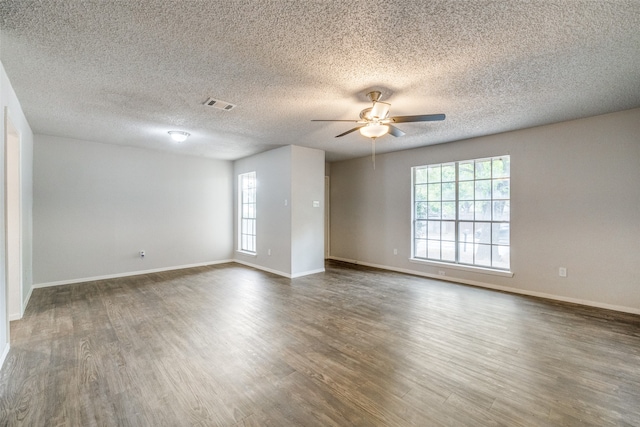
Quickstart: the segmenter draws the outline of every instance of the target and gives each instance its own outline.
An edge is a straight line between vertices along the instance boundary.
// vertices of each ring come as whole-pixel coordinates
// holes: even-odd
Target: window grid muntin
[[[490,268],[509,271],[510,262],[510,155],[494,157],[422,166],[413,168],[413,228],[413,254],[414,258]],[[443,203],[443,184],[455,182],[455,219],[445,218]],[[451,240],[442,240],[443,222],[454,222],[454,260],[443,259],[443,250],[445,246],[450,247]],[[446,166],[455,168],[453,181],[444,179],[442,169]],[[463,250],[471,244],[473,250],[471,262],[464,255]],[[463,231],[461,224],[468,224],[472,227],[471,241],[468,240],[469,232]],[[435,233],[435,223],[439,223],[440,239],[436,240],[429,232]],[[461,219],[461,204],[470,211]],[[462,186],[467,194],[460,195],[461,184],[466,182],[472,184]],[[502,171],[496,168],[497,162],[506,162],[502,164]],[[497,217],[496,208],[501,205],[501,216]],[[506,263],[498,259],[501,253],[505,255]],[[482,231],[477,239],[476,231]],[[425,192],[420,186],[430,190]],[[426,231],[419,234],[415,230]],[[478,258],[479,253],[486,256]],[[472,189],[472,198],[468,193]],[[481,205],[483,210],[477,210]],[[496,193],[500,185],[500,192]],[[480,194],[476,195],[477,188]]]

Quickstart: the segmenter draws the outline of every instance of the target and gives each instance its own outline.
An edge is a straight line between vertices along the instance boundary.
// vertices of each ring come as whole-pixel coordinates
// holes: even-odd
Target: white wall
[[[34,148],[33,261],[35,287],[76,281],[225,261],[232,258],[232,222],[233,179],[231,162],[176,155],[163,152],[41,135],[36,135]],[[139,250],[147,251],[144,260],[139,255]]]
[[[375,171],[369,158],[331,163],[331,255],[336,258],[434,277],[442,270],[450,280],[632,312],[640,313],[640,276],[636,270],[640,262],[640,109],[513,132],[377,156]],[[410,262],[411,232],[411,166],[511,154],[511,267],[514,277],[500,277]],[[558,267],[568,268],[568,278],[559,278]],[[398,248],[398,255],[393,255],[393,248]]]
[[[32,281],[32,259],[31,252],[32,244],[31,240],[32,230],[31,214],[32,198],[31,182],[33,134],[2,64],[0,62],[0,108],[3,116],[0,122],[0,134],[5,144],[4,140],[6,133],[4,115],[8,115],[13,125],[20,136],[21,163],[20,168],[22,176],[21,188],[22,198],[22,264],[23,308],[28,299]],[[5,266],[6,260],[6,237],[4,225],[0,229],[0,293],[1,297],[0,310],[0,367],[9,349],[9,327],[8,322],[6,276]],[[4,181],[0,188],[0,213],[1,223],[5,224],[5,151],[4,146],[0,153],[0,175]]]
[[[236,261],[289,277],[296,277],[324,270],[324,234],[323,217],[324,195],[324,151],[294,146],[287,146],[235,161],[234,169],[237,193],[237,178],[239,174],[255,171],[257,180],[257,248],[255,256],[236,251],[235,257]],[[315,200],[320,201],[320,206],[315,209],[311,203]],[[237,234],[234,234],[235,246],[237,250]]]

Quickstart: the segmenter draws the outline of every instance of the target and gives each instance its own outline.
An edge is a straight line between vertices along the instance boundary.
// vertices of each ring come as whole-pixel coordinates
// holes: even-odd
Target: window
[[[510,156],[496,157],[415,167],[412,169],[413,175],[413,258],[504,270],[510,269]]]
[[[245,252],[256,253],[256,191],[257,189],[256,172],[251,172],[239,175],[239,250]]]

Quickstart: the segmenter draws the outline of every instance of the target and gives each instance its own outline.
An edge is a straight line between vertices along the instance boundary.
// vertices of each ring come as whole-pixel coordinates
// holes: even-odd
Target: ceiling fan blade
[[[361,120],[341,120],[323,119],[313,119],[310,121],[321,122],[354,122],[356,123],[360,121]]]
[[[354,128],[353,128],[343,133],[336,136],[335,138],[341,137],[348,134],[360,129],[361,128],[365,126],[359,126]]]
[[[428,115],[423,115],[405,116],[401,116],[391,117],[390,120],[395,123],[412,122],[438,121],[441,121],[445,119],[445,114],[432,114]]]
[[[404,132],[398,128],[392,125],[388,124],[387,126],[389,126],[389,134],[395,137],[399,137],[405,135],[405,132]]]

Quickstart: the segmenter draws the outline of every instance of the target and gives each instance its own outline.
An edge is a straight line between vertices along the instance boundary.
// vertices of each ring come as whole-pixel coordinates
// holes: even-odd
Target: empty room
[[[165,0],[1,0],[0,5],[1,215],[0,243],[0,426],[640,426],[640,133],[640,1],[511,1]]]

